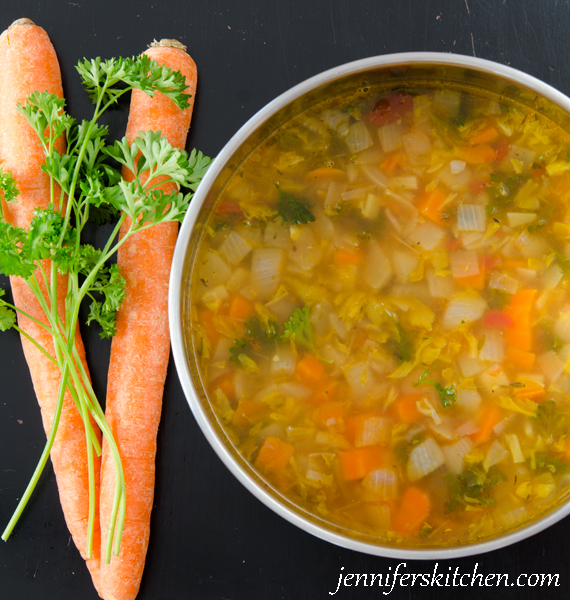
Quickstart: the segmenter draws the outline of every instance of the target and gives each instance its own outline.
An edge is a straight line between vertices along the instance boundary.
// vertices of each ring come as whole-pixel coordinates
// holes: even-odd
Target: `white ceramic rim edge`
[[[425,63],[463,67],[497,75],[516,84],[533,90],[570,113],[570,99],[548,84],[532,76],[507,66],[484,59],[462,55],[431,52],[405,52],[371,57],[347,63],[320,73],[300,83],[281,94],[250,118],[232,137],[212,162],[191,203],[181,227],[173,259],[169,289],[169,319],[173,357],[185,396],[199,426],[213,449],[232,474],[260,501],[284,519],[319,538],[339,546],[368,554],[398,559],[423,560],[448,559],[481,554],[502,548],[527,538],[553,525],[570,513],[570,501],[537,521],[500,537],[477,543],[451,547],[419,549],[368,543],[327,530],[286,507],[254,481],[231,454],[212,426],[197,394],[186,362],[180,309],[181,283],[188,242],[198,215],[207,195],[207,191],[233,154],[244,140],[275,113],[301,95],[325,83],[372,68]]]

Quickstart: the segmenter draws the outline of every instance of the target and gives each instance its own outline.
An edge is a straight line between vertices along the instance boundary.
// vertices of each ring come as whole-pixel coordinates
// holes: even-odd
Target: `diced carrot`
[[[209,339],[214,346],[220,339],[220,334],[216,328],[214,318],[217,315],[213,311],[206,309],[199,312],[199,322]]]
[[[256,422],[262,416],[265,411],[265,405],[258,401],[247,398],[242,398],[238,403],[238,404],[233,417],[233,424],[239,427],[245,427],[250,426]]]
[[[479,272],[476,274],[464,277],[455,277],[455,281],[459,284],[466,287],[470,287],[477,290],[481,290],[485,287],[486,279],[486,272],[483,266],[482,261],[479,261]]]
[[[354,265],[356,266],[361,264],[364,258],[364,254],[360,249],[349,250],[342,248],[336,250],[334,258],[335,262],[344,265]]]
[[[488,144],[484,143],[476,145],[460,147],[456,148],[456,154],[458,158],[470,164],[484,164],[493,161],[497,155],[497,151]]]
[[[243,211],[239,204],[233,202],[225,201],[218,204],[216,208],[216,214],[237,214],[242,215]]]
[[[524,387],[514,389],[514,395],[519,398],[523,398],[531,400],[538,402],[544,398],[545,394],[545,388],[537,382],[527,382]]]
[[[402,501],[395,513],[392,522],[392,530],[404,533],[412,533],[420,530],[429,515],[431,504],[430,499],[427,493],[416,487],[411,486],[407,488],[402,497]]]
[[[501,421],[503,414],[501,410],[493,404],[482,411],[480,418],[478,420],[479,431],[471,435],[471,439],[476,446],[483,443],[489,439],[495,426]]]
[[[257,457],[255,463],[257,467],[270,472],[275,472],[282,471],[288,464],[295,451],[295,447],[277,437],[272,436],[268,436],[264,441],[260,449]]]
[[[313,412],[313,421],[319,426],[341,433],[345,430],[344,426],[345,408],[344,403],[338,402],[325,402],[316,408]]]
[[[399,396],[394,402],[392,406],[392,411],[395,412],[396,416],[400,422],[409,424],[417,422],[422,416],[417,407],[417,402],[422,400],[423,395],[412,393]]]
[[[387,420],[378,411],[374,411],[350,416],[345,421],[345,435],[354,447],[359,447],[377,445],[385,445],[389,440],[390,434],[390,430],[387,424]]]
[[[488,185],[488,181],[484,180],[474,180],[476,181],[471,181],[468,186],[469,190],[472,194],[476,195],[484,191]]]
[[[516,347],[508,346],[506,352],[507,360],[508,364],[524,372],[530,372],[535,364],[536,356],[534,353],[526,351]]]
[[[401,152],[394,152],[390,154],[381,162],[380,167],[382,171],[389,175],[393,175],[400,169],[404,167],[405,163],[405,158]]]
[[[234,320],[239,321],[244,321],[250,317],[255,313],[255,308],[252,302],[241,295],[238,294],[231,300],[229,310],[229,317]]]
[[[329,167],[321,167],[313,170],[306,174],[306,179],[318,181],[337,180],[344,178],[346,175],[345,171],[337,168]]]
[[[528,264],[526,261],[522,260],[512,259],[507,260],[503,260],[501,263],[501,267],[505,269],[505,270],[509,270],[513,271],[517,268],[527,268]]]
[[[319,382],[314,391],[307,400],[308,404],[317,405],[335,400],[336,390],[338,386],[338,380],[324,375]]]
[[[340,464],[342,476],[346,481],[350,481],[363,478],[370,472],[380,468],[385,464],[384,452],[380,446],[366,446],[344,452],[340,457]]]
[[[419,211],[422,215],[435,223],[441,223],[442,219],[441,210],[448,196],[439,188],[436,188],[432,190],[424,192],[420,197],[418,208]]]
[[[482,319],[482,324],[488,327],[494,328],[505,329],[513,326],[513,322],[511,318],[502,311],[495,310],[491,310],[484,315]]]
[[[518,291],[512,295],[510,304],[504,310],[505,314],[509,316],[513,322],[513,326],[506,331],[505,338],[507,346],[517,348],[524,351],[532,351],[533,337],[531,315],[536,294],[536,289],[524,289]]]
[[[324,366],[321,360],[313,354],[307,354],[298,362],[295,368],[295,371],[303,383],[310,385],[314,385],[320,382],[325,372]]]
[[[484,144],[492,141],[496,139],[499,135],[499,131],[492,125],[488,125],[469,139],[469,145],[475,145]]]
[[[229,372],[223,374],[214,381],[212,385],[212,389],[220,389],[229,401],[236,397],[235,396],[235,388],[234,381],[235,377],[234,373]]]

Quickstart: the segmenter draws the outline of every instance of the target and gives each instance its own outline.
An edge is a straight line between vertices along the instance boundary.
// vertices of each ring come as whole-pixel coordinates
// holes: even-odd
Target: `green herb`
[[[396,344],[395,355],[405,362],[411,362],[413,357],[413,344],[407,331],[403,327],[395,315],[386,311],[386,315],[390,318],[395,328],[396,335],[394,339]]]
[[[243,353],[251,346],[249,342],[246,338],[241,338],[234,340],[233,345],[229,350],[230,356],[229,360],[238,364],[240,364],[239,355]]]
[[[485,296],[490,309],[497,310],[502,310],[509,304],[511,300],[511,296],[506,291],[494,288],[487,288]]]
[[[492,489],[501,481],[506,481],[507,477],[494,465],[486,472],[481,465],[474,465],[456,477],[448,475],[447,480],[451,495],[451,499],[448,505],[448,511],[464,509],[468,506],[473,506],[486,507],[494,505],[495,501],[491,496]]]
[[[561,462],[559,458],[552,458],[545,453],[540,453],[535,455],[536,466],[536,470],[544,472],[548,471],[552,473],[566,473],[570,470],[569,466]]]
[[[279,194],[277,211],[279,216],[284,224],[305,224],[315,221],[315,217],[310,211],[310,205],[308,201],[303,198],[300,198],[290,193],[284,191],[276,184]]]
[[[445,388],[438,382],[428,379],[429,376],[434,367],[432,367],[428,372],[425,368],[419,379],[414,385],[415,388],[422,384],[427,384],[432,385],[439,395],[441,400],[442,406],[445,408],[450,406],[456,402],[455,388],[453,384]]]
[[[91,302],[87,321],[99,323],[102,337],[112,336],[116,329],[115,313],[124,296],[124,281],[117,266],[110,263],[111,258],[132,235],[158,224],[182,219],[192,195],[208,166],[209,159],[194,151],[190,154],[172,147],[157,132],[142,133],[130,146],[125,138],[111,146],[106,146],[107,127],[99,125],[100,117],[123,96],[136,88],[150,95],[161,92],[183,109],[189,104],[184,77],[142,55],[136,58],[82,61],[76,68],[94,105],[93,119],[79,123],[66,113],[64,100],[46,92],[34,92],[18,109],[25,117],[38,137],[45,156],[44,170],[51,180],[51,196],[48,208],[36,211],[27,230],[9,224],[0,208],[0,273],[22,277],[45,312],[46,327],[53,339],[54,351],[52,356],[18,327],[15,315],[18,309],[0,296],[0,329],[15,328],[60,368],[62,377],[53,424],[36,470],[1,539],[7,539],[28,501],[46,463],[56,435],[65,392],[69,391],[82,417],[86,434],[90,489],[95,490],[94,457],[102,451],[91,422],[99,426],[109,447],[115,466],[116,490],[104,558],[109,563],[111,551],[118,555],[125,512],[125,483],[120,454],[88,376],[82,365],[75,342],[75,334],[83,301]],[[87,223],[108,221],[115,215],[119,217],[101,250],[83,243],[82,234]],[[9,173],[0,172],[0,186],[5,201],[16,200],[17,184]],[[91,556],[95,519],[96,497],[90,494],[87,555]],[[67,274],[65,315],[58,314],[58,273]],[[110,162],[110,158],[132,170],[134,180],[127,182]],[[63,134],[68,142],[65,154],[57,152],[55,140]],[[164,193],[158,186],[168,182],[174,185],[172,193]],[[42,259],[50,259],[48,273]],[[119,239],[119,231],[124,223],[124,232]],[[191,191],[182,194],[181,187]]]
[[[568,413],[553,400],[548,400],[537,406],[536,413],[531,419],[536,427],[540,435],[550,441],[557,441],[568,432],[569,420]]]
[[[490,201],[486,206],[486,212],[489,217],[493,217],[502,216],[506,211],[508,207],[511,203],[516,193],[525,182],[527,178],[521,175],[515,175],[507,176],[501,173],[496,173],[491,175],[491,185],[486,186],[486,190],[489,196]]]
[[[290,317],[283,325],[284,331],[280,338],[283,340],[291,340],[297,345],[301,345],[315,352],[315,349],[312,326],[309,319],[309,309],[306,305],[301,308],[296,308]]]
[[[244,325],[246,329],[246,334],[249,339],[258,341],[263,346],[265,342],[273,340],[277,337],[277,322],[268,320],[266,324],[261,322],[259,318],[255,317],[252,317],[245,321]]]

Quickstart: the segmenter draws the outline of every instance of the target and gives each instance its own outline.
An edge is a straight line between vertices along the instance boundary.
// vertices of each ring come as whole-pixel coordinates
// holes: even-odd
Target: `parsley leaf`
[[[2,167],[0,165],[0,191],[2,192],[1,196],[6,202],[10,202],[16,199],[19,193],[16,181],[11,173],[3,171]]]
[[[415,388],[422,384],[427,384],[432,385],[439,395],[443,407],[445,408],[450,406],[456,402],[455,388],[453,384],[445,388],[438,382],[427,379],[433,368],[428,371],[425,368],[419,379],[414,385]]]
[[[305,224],[315,221],[315,217],[310,211],[310,205],[308,201],[303,198],[300,198],[290,193],[284,191],[276,184],[279,193],[278,204],[278,215],[284,224]]]
[[[280,336],[282,340],[291,340],[296,344],[303,346],[315,352],[312,326],[309,319],[309,309],[306,305],[301,308],[297,308],[289,318],[283,325],[284,329],[284,333]]]

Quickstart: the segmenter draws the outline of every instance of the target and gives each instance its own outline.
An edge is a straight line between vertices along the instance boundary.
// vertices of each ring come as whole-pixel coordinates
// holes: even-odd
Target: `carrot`
[[[233,417],[233,424],[238,427],[242,427],[244,428],[252,425],[262,416],[267,406],[261,402],[248,398],[241,398],[239,401]]]
[[[520,350],[529,352],[532,351],[533,339],[532,324],[531,317],[536,293],[536,289],[524,289],[518,291],[512,295],[510,304],[504,309],[504,313],[511,318],[513,322],[513,326],[506,330],[505,337],[507,346],[517,348]]]
[[[268,436],[264,441],[259,451],[255,464],[258,467],[270,472],[275,472],[282,471],[288,465],[289,461],[293,455],[295,450],[294,446],[274,436]]]
[[[364,253],[360,250],[356,249],[354,250],[350,250],[339,248],[335,253],[334,259],[338,264],[345,265],[353,265],[357,266],[361,264],[364,258]]]
[[[230,304],[229,311],[229,317],[234,320],[239,321],[243,321],[249,318],[255,313],[255,309],[253,303],[240,295],[236,295],[232,300]]]
[[[16,110],[17,103],[24,104],[27,97],[34,91],[47,91],[63,98],[60,70],[54,49],[45,31],[28,19],[20,19],[12,24],[0,37],[0,159],[3,169],[12,173],[17,182],[20,193],[16,202],[8,204],[3,201],[3,208],[7,221],[19,227],[29,228],[34,209],[47,207],[50,200],[50,180],[41,168],[45,158],[39,139],[23,115]],[[81,555],[85,558],[96,588],[100,590],[99,571],[99,525],[96,516],[96,506],[92,505],[93,535],[93,549],[88,559],[89,517],[90,506],[88,456],[84,422],[70,394],[66,390],[56,436],[50,454],[57,481],[61,504],[68,528]],[[62,376],[59,367],[51,361],[22,334],[22,344],[41,412],[44,429],[48,435],[55,417]],[[15,307],[47,326],[47,318],[37,299],[22,278],[12,276],[10,280]],[[53,339],[50,333],[31,319],[19,312],[18,323],[21,330],[35,340],[51,356],[55,356]],[[57,311],[64,321],[67,277],[57,274]],[[84,348],[78,329],[74,335],[79,358],[87,374]],[[99,459],[94,455],[95,487],[99,485]],[[56,143],[60,153],[65,150],[65,139],[59,139]],[[47,260],[41,262],[46,273],[50,274],[51,262]],[[43,297],[48,298],[46,285],[41,286]],[[100,431],[93,425],[96,436],[100,441]],[[97,498],[98,489],[93,489],[92,498]]]
[[[336,432],[342,433],[344,430],[344,424],[345,408],[343,403],[339,402],[325,402],[317,407],[313,412],[313,421],[318,425]]]
[[[340,465],[342,476],[346,481],[350,481],[363,478],[369,473],[384,466],[385,462],[384,450],[378,446],[366,446],[346,451],[340,457]]]
[[[329,167],[320,167],[313,170],[306,174],[306,179],[321,182],[325,181],[338,180],[346,177],[346,173],[342,170],[337,168]]]
[[[390,440],[390,429],[386,426],[387,420],[378,412],[373,411],[350,416],[345,421],[346,436],[355,447],[360,447],[376,445],[384,445]]]
[[[486,143],[490,142],[494,140],[499,136],[499,132],[493,125],[489,124],[484,128],[469,139],[469,145],[477,145]]]
[[[482,414],[478,421],[479,431],[471,435],[471,439],[476,446],[483,443],[489,439],[495,426],[501,421],[503,415],[500,409],[494,405],[490,405]]]
[[[429,496],[424,492],[418,488],[412,486],[407,488],[402,497],[402,501],[394,516],[392,523],[392,529],[399,532],[410,533],[418,531],[422,526],[429,514],[431,504]]]
[[[400,422],[409,424],[417,422],[422,416],[417,407],[417,402],[421,400],[423,396],[419,394],[410,393],[412,394],[406,394],[401,396],[394,401],[392,408]]]
[[[150,520],[154,491],[156,440],[162,405],[162,399],[170,349],[170,341],[167,318],[167,293],[170,267],[177,235],[177,223],[164,223],[133,235],[119,250],[117,260],[126,283],[125,297],[117,316],[117,333],[112,342],[106,405],[106,416],[122,457],[126,489],[126,516],[122,534],[120,555],[111,557],[110,563],[101,562],[101,578],[104,598],[125,600],[134,599],[139,588],[145,561],[150,532]],[[161,131],[173,147],[184,148],[191,118],[197,79],[196,64],[177,41],[163,40],[145,52],[154,60],[183,73],[191,95],[189,107],[183,112],[169,99],[159,93],[152,98],[137,89],[133,91],[126,137],[131,143],[140,131]],[[108,445],[104,443],[101,476],[100,520],[105,533],[102,537],[102,550],[107,548],[107,530],[110,519],[115,485],[115,474]],[[123,172],[125,178],[132,179],[132,173]]]
[[[458,158],[470,164],[482,164],[490,162],[497,157],[497,151],[487,143],[484,143],[476,145],[456,148],[456,154]]]
[[[325,372],[324,366],[321,360],[313,354],[307,354],[296,365],[295,371],[303,383],[310,385],[314,385],[320,382]]]
[[[534,353],[522,350],[516,347],[507,347],[506,352],[508,365],[511,365],[524,372],[530,372],[535,364],[536,356]]]
[[[419,212],[425,217],[433,222],[438,224],[442,222],[442,216],[441,211],[447,198],[446,194],[440,188],[436,188],[425,192],[421,195],[418,207]]]

